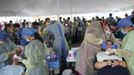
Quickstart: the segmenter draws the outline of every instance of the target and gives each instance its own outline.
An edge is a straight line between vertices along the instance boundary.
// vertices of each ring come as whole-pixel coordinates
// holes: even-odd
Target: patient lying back
[[[4,67],[1,69],[0,70],[0,75],[23,75],[24,73],[24,67],[19,64],[19,62],[18,57],[17,59],[15,54],[13,58],[12,56],[11,63],[11,65],[8,65]]]
[[[97,69],[97,75],[130,75],[128,70],[127,67],[127,63],[125,62],[126,61],[121,58],[113,54],[110,54],[106,51],[104,51],[102,52],[97,53],[96,58],[95,65],[95,69]]]

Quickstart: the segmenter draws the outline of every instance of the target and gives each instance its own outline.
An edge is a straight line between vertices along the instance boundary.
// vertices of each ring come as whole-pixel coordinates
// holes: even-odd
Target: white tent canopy
[[[60,14],[77,14],[90,13],[97,12],[101,13],[106,12],[115,12],[115,11],[117,12],[121,10],[126,10],[134,8],[134,0],[2,0],[0,3],[0,16],[48,16]]]

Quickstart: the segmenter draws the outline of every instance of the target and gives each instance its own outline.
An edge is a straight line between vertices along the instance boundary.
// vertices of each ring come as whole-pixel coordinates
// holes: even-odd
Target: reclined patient
[[[19,65],[19,61],[16,55],[14,55],[11,61],[12,62],[11,65],[8,65],[0,69],[0,75],[24,75],[24,72],[25,68],[23,66]]]
[[[97,75],[130,75],[128,70],[127,69],[127,65],[124,59],[123,61],[123,58],[121,58],[113,54],[109,54],[110,49],[111,50],[115,50],[116,49],[112,49],[113,43],[112,45],[112,40],[110,45],[110,43],[109,39],[106,44],[106,48],[107,46],[106,51],[102,51],[98,53],[97,52],[95,64],[95,69],[97,69]]]

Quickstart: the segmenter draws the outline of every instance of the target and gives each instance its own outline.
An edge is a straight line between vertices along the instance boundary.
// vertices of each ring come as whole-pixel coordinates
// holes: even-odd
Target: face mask
[[[30,40],[28,39],[24,39],[28,42],[30,42]]]
[[[124,34],[127,34],[127,31],[122,30],[120,31]]]
[[[2,41],[0,41],[0,44],[4,44],[4,42]]]

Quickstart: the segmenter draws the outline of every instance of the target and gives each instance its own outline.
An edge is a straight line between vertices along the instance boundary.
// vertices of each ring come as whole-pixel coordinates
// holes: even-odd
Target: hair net
[[[35,29],[31,28],[24,28],[22,31],[22,36],[34,36],[34,35],[36,31]]]
[[[121,19],[118,23],[117,26],[120,28],[124,28],[125,27],[133,25],[132,24],[131,20],[129,19],[131,18],[123,18],[125,19]]]
[[[0,31],[0,40],[2,41],[7,39],[8,38],[8,34],[4,31],[2,31],[4,30]]]

